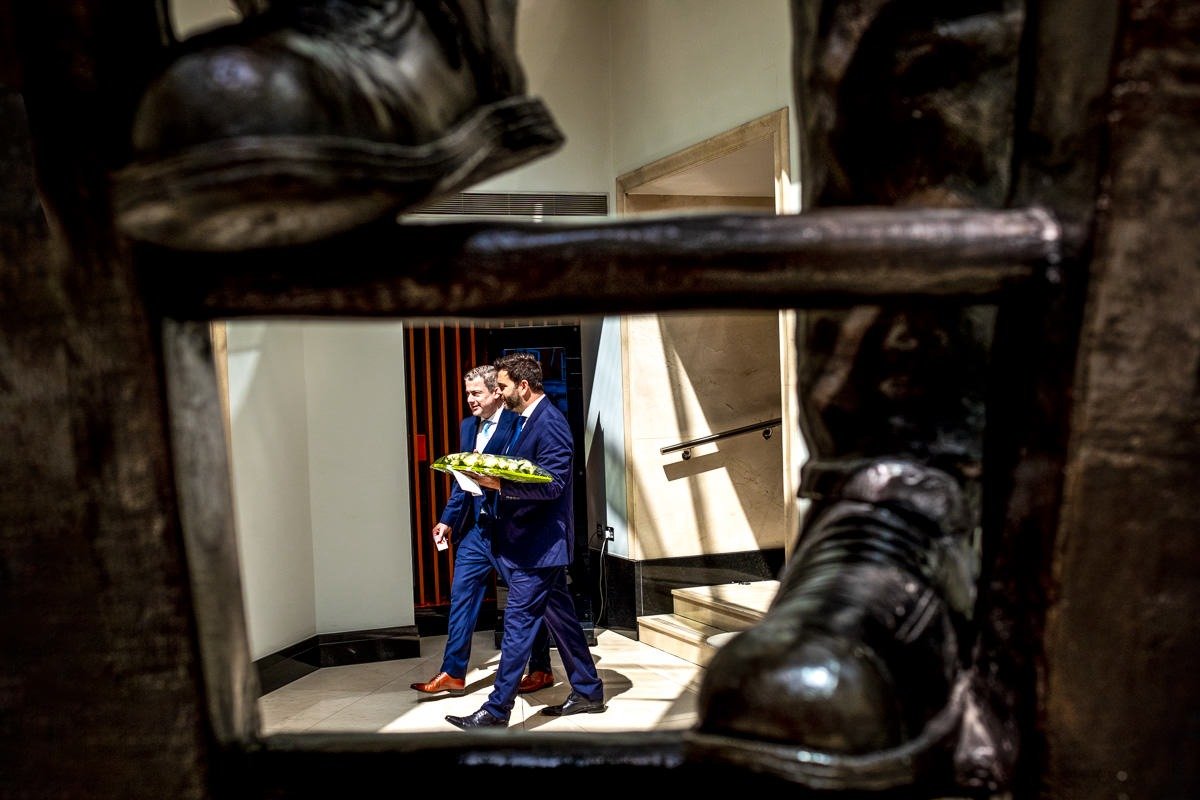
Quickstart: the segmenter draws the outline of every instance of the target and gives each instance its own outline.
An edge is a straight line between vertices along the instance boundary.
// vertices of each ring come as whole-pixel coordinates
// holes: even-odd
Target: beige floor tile
[[[407,674],[415,665],[404,663],[408,660],[401,659],[396,660],[323,668],[305,675],[283,688],[303,691],[316,690],[371,691],[395,679],[398,675]]]
[[[260,713],[264,733],[304,731],[350,706],[364,695],[360,693],[339,693],[330,691],[290,695],[270,704],[260,703]]]
[[[405,697],[400,697],[394,692],[376,692],[362,698],[311,726],[309,731],[379,731],[387,727],[411,709],[411,702]]]
[[[264,732],[339,731],[398,733],[454,732],[455,728],[444,719],[447,714],[466,716],[481,707],[491,690],[499,658],[492,631],[479,631],[472,640],[471,666],[465,695],[428,697],[411,690],[409,683],[431,679],[439,671],[446,636],[423,637],[420,657],[318,670],[263,697],[259,702]],[[695,688],[702,670],[692,663],[611,631],[600,630],[592,653],[605,686],[607,712],[558,718],[539,715],[541,708],[564,701],[571,690],[557,650],[550,651],[557,684],[534,694],[518,696],[510,720],[510,727],[539,733],[656,730],[683,730],[695,722]]]

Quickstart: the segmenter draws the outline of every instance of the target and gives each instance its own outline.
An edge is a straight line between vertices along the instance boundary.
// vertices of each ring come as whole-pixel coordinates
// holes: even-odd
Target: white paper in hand
[[[450,472],[463,490],[473,495],[478,496],[482,495],[482,490],[477,482],[456,470],[451,469]]]

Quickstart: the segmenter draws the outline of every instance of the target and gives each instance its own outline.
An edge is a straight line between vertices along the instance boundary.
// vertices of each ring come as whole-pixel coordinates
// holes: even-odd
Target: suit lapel
[[[503,454],[512,436],[514,423],[518,415],[514,412],[505,409],[501,413],[495,429],[483,452],[494,454]]]
[[[514,447],[510,448],[508,452],[511,455],[515,455],[520,451],[526,449],[529,443],[534,440],[531,437],[535,430],[537,421],[545,411],[545,404],[550,401],[548,397],[544,396],[538,404],[525,422]]]
[[[472,416],[464,419],[460,427],[460,449],[464,452],[468,452],[474,449],[475,443],[475,435],[479,422],[476,417]]]

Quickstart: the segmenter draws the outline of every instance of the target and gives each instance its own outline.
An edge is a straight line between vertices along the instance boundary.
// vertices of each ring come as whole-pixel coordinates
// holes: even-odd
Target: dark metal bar
[[[552,316],[714,308],[771,308],[831,306],[917,297],[985,299],[1057,278],[1057,266],[1071,247],[1062,225],[1045,209],[991,210],[889,208],[846,208],[791,215],[697,215],[576,225],[513,223],[393,224],[375,226],[310,246],[235,253],[182,253],[141,247],[135,256],[149,297],[167,316],[201,319],[244,316]]]
[[[231,469],[226,451],[219,393],[208,324],[165,322],[162,332],[165,384],[170,412],[170,434],[175,452],[174,462],[180,519],[187,533],[183,538],[190,570],[194,615],[205,682],[209,724],[217,742],[226,745],[249,741],[257,734],[260,724],[257,700],[261,693],[258,675],[250,656],[232,501]]]
[[[675,451],[688,450],[693,447],[714,442],[735,436],[760,430],[766,431],[781,424],[782,418],[763,421],[732,429],[692,440],[661,448],[660,453],[664,455]],[[764,433],[764,438],[769,438],[768,434]]]

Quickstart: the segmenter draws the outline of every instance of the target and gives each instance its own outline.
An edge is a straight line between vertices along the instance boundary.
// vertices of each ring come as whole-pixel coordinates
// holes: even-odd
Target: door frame
[[[637,189],[663,178],[697,170],[717,160],[765,139],[771,139],[773,159],[775,214],[791,212],[790,167],[789,108],[783,107],[618,176],[615,183],[615,205],[617,216],[634,212],[629,196]],[[695,200],[703,195],[686,195],[686,208],[703,204]]]
[[[790,108],[782,107],[618,176],[615,182],[615,208],[617,216],[638,213],[637,201],[629,199],[636,190],[658,180],[702,169],[717,160],[766,139],[770,140],[773,160],[774,214],[795,213],[799,211],[791,177],[791,154],[789,127]],[[790,558],[804,508],[799,498],[800,468],[808,453],[800,435],[800,412],[797,391],[796,311],[782,308],[779,312],[779,340],[781,411],[781,444],[784,468],[782,477],[784,503],[784,559]],[[667,201],[656,202],[656,210],[714,210],[716,204],[704,201],[704,195],[680,195],[677,202]],[[624,385],[629,385],[628,363],[623,363]],[[630,452],[631,445],[626,424],[625,452]],[[622,338],[627,336],[627,322],[622,317]],[[632,509],[626,509],[626,518],[632,519]],[[626,420],[630,414],[626,398]]]

